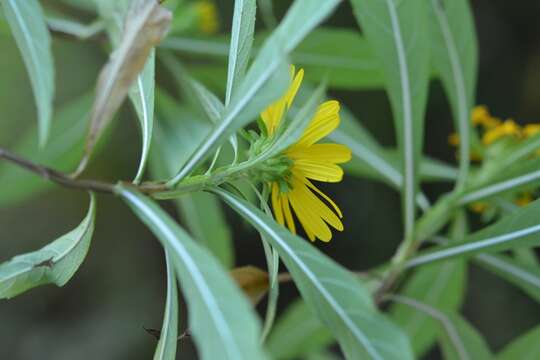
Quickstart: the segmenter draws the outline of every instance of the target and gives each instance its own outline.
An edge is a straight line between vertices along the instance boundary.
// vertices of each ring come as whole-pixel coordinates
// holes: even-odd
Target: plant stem
[[[65,187],[90,191],[105,193],[114,193],[114,184],[92,180],[81,180],[75,179],[63,173],[48,167],[36,164],[30,161],[12,153],[3,148],[0,148],[0,158],[38,175],[43,178]]]

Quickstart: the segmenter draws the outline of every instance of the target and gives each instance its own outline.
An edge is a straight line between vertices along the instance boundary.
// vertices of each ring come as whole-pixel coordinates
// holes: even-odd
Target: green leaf
[[[182,164],[196,148],[210,129],[209,124],[198,118],[196,114],[177,104],[164,91],[158,91],[158,106],[159,120],[156,124],[155,135],[150,157],[150,169],[154,177],[158,179],[169,178],[177,169],[178,164]],[[174,200],[182,218],[193,237],[207,247],[212,253],[227,268],[231,268],[234,263],[234,251],[232,235],[220,204],[214,195],[202,192],[187,194]]]
[[[537,185],[540,181],[540,170],[537,169],[540,165],[540,159],[533,159],[519,162],[512,167],[502,169],[495,165],[499,173],[493,177],[489,183],[477,186],[464,194],[460,201],[460,205],[464,205],[476,201],[492,197],[496,195],[511,191],[515,192],[523,188]]]
[[[494,224],[472,234],[467,236],[462,240],[453,242],[447,245],[437,246],[432,249],[420,254],[408,261],[407,266],[412,267],[455,257],[469,257],[479,252],[491,252],[502,251],[515,248],[533,246],[540,244],[540,226],[537,215],[540,210],[540,199],[515,212],[501,219]]]
[[[413,359],[412,353],[407,337],[383,315],[378,312],[371,299],[371,295],[353,275],[305,241],[278,224],[258,209],[249,203],[220,189],[213,190],[222,197],[228,204],[261,233],[279,254],[295,282],[304,300],[325,326],[332,332],[348,359],[368,358],[373,359]]]
[[[31,83],[38,112],[39,140],[40,145],[44,146],[48,138],[53,110],[54,88],[54,78],[55,74],[51,46],[51,41],[42,8],[37,0],[0,0],[1,4],[14,37],[20,50],[28,72]]]
[[[247,359],[252,360],[267,359],[259,344],[260,334],[260,324],[248,301],[232,281],[227,272],[209,252],[192,240],[188,234],[178,226],[174,220],[150,199],[127,188],[119,186],[117,192],[140,219],[154,233],[170,256],[188,305],[190,323],[189,327],[197,346],[202,360],[221,359],[236,360]]]
[[[455,126],[460,137],[459,156],[460,171],[457,186],[461,187],[465,185],[469,170],[471,134],[474,134],[470,118],[470,112],[474,104],[477,72],[477,44],[473,19],[468,0],[430,0],[431,40],[432,65],[441,80],[450,102],[455,122]]]
[[[133,86],[137,88],[131,91],[131,97],[134,102],[136,111],[142,117],[140,121],[143,135],[143,147],[141,161],[135,181],[139,181],[144,170],[150,144],[152,125],[153,108],[154,64],[152,59],[153,49],[166,34],[172,17],[171,13],[157,2],[150,0],[136,0],[132,2],[109,2],[102,0],[96,0],[101,17],[105,20],[108,31],[115,49],[114,54],[103,68],[98,79],[95,99],[90,118],[90,127],[87,138],[84,155],[75,174],[79,174],[85,169],[97,140],[112,120],[113,116],[121,105]]]
[[[371,46],[367,40],[360,35],[357,31],[341,28],[321,27],[311,32],[291,55],[292,62],[298,66],[305,68],[305,78],[316,83],[326,81],[329,88],[352,89],[367,89],[382,88],[384,83],[380,65],[374,54]]]
[[[224,111],[224,106],[217,96],[210,91],[201,83],[191,77],[180,62],[173,56],[167,53],[162,53],[160,58],[173,74],[182,92],[182,94],[195,110],[197,110],[210,121],[215,124],[222,120],[221,116]],[[228,139],[234,151],[236,157],[238,150],[238,143],[235,133]]]
[[[322,3],[311,0],[296,0],[281,23],[267,40],[257,56],[238,89],[223,113],[223,120],[216,125],[207,138],[181,170],[168,184],[172,187],[189,174],[226,138],[251,121],[270,103],[281,96],[289,83],[289,72],[285,64],[287,56],[316,25],[329,15],[339,2],[338,0],[328,0]]]
[[[318,319],[305,302],[301,300],[297,300],[290,305],[278,319],[267,341],[267,348],[273,358],[281,360],[297,359],[314,352],[322,349],[334,342],[333,336]]]
[[[145,170],[149,155],[150,147],[152,136],[154,119],[155,75],[155,51],[151,50],[150,54],[142,71],[138,76],[134,84],[129,91],[129,96],[137,113],[142,135],[142,148],[141,155],[137,172],[134,182],[138,184],[141,180]]]
[[[427,23],[427,8],[424,0],[410,0],[406,1],[388,0],[381,1],[359,0],[351,0],[355,15],[381,64],[385,79],[386,89],[388,93],[393,111],[398,147],[401,153],[403,170],[403,186],[402,196],[405,232],[406,238],[411,238],[413,233],[415,214],[415,205],[418,182],[417,175],[422,146],[424,117],[428,86],[429,72],[429,33],[426,29]]]
[[[232,234],[228,223],[223,212],[221,205],[214,195],[202,192],[185,195],[175,200],[175,202],[180,210],[181,217],[185,222],[188,228],[195,238],[207,248],[211,251],[214,256],[219,259],[223,266],[230,269],[234,264],[234,252]]]
[[[144,173],[148,159],[153,130],[154,116],[155,80],[155,50],[151,49],[145,64],[140,73],[136,78],[128,93],[138,117],[142,138],[142,147],[139,165],[134,181],[135,183],[139,183]],[[127,24],[127,17],[134,14],[129,14],[130,8],[130,3],[124,0],[120,1],[112,2],[101,0],[93,0],[97,3],[100,16],[105,22],[108,34],[114,49],[119,49],[122,45],[122,39],[125,22]]]
[[[33,162],[53,167],[58,170],[68,172],[73,170],[81,156],[84,140],[87,130],[86,118],[92,102],[92,94],[85,94],[59,109],[52,123],[50,142],[44,149],[39,149],[36,140],[38,136],[38,131],[32,127],[19,141],[13,148],[14,152],[32,160]],[[54,186],[51,182],[45,180],[33,173],[7,163],[0,163],[0,184],[9,184],[9,191],[0,191],[0,207],[10,206],[28,199],[44,190]]]
[[[537,326],[514,340],[501,351],[496,357],[497,360],[514,360],[518,359],[523,360],[535,360],[540,352],[540,326]]]
[[[167,282],[167,293],[165,309],[162,328],[159,341],[154,356],[153,360],[168,360],[176,358],[177,345],[178,341],[177,335],[178,329],[178,297],[177,282],[174,267],[172,263],[171,255],[166,250]]]
[[[464,261],[451,261],[427,266],[417,270],[407,282],[400,294],[442,311],[454,311],[458,310],[462,302],[465,291],[466,267]],[[417,357],[424,355],[430,348],[436,340],[436,330],[439,325],[437,321],[425,313],[404,304],[397,303],[391,307],[392,319],[408,334]]]
[[[0,299],[9,299],[30,289],[45,284],[55,284],[59,286],[65,285],[77,271],[88,252],[94,228],[95,212],[95,201],[92,193],[88,213],[78,227],[37,251],[17,256],[11,260],[0,265]]]
[[[335,28],[322,26],[310,32],[291,54],[291,60],[297,67],[305,69],[305,79],[317,83],[326,81],[329,88],[354,89],[365,89],[382,88],[384,84],[380,65],[373,52],[371,46],[358,32],[343,28]],[[227,43],[228,37],[207,39],[172,36],[164,40],[160,47],[182,52],[188,54],[222,61],[228,55]],[[262,32],[257,34],[254,52],[259,50],[261,42],[268,38],[269,32]],[[202,68],[216,72],[213,64],[208,65],[204,64]]]
[[[481,334],[464,318],[457,313],[453,312],[444,312],[445,320],[448,324],[440,324],[442,325],[439,331],[439,340],[444,359],[449,360],[465,360],[463,359],[488,360],[493,359],[492,353]]]
[[[474,257],[474,261],[480,265],[513,284],[521,289],[538,302],[540,302],[540,267],[528,264],[524,264],[517,260],[504,255],[496,255],[480,254]]]
[[[255,26],[256,6],[256,0],[235,0],[233,19],[231,38],[229,53],[229,57],[225,104],[228,105],[234,92],[245,75],[248,64],[250,58],[253,41],[253,35]]]

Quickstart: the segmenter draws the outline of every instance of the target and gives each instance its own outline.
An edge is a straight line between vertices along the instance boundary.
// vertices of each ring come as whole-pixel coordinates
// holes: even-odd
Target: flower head
[[[296,228],[293,212],[304,229],[309,239],[313,242],[317,238],[326,242],[331,240],[332,232],[328,225],[339,231],[343,231],[342,214],[338,206],[325,194],[314,185],[312,181],[329,182],[338,182],[342,180],[343,171],[339,164],[349,161],[351,157],[351,151],[343,144],[317,143],[338,127],[340,119],[339,114],[340,106],[338,101],[332,100],[323,103],[319,106],[315,114],[297,142],[286,149],[282,155],[291,163],[288,170],[282,177],[269,182],[273,211],[276,219],[280,224],[285,225],[295,234]],[[294,67],[291,67],[291,83],[284,96],[268,107],[261,115],[268,136],[273,137],[279,127],[286,112],[292,104],[301,84],[304,72],[301,68],[296,74]]]

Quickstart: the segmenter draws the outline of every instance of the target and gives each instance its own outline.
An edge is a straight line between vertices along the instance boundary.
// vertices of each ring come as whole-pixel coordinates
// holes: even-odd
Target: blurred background
[[[163,253],[158,243],[117,198],[99,195],[96,229],[87,258],[72,280],[62,289],[51,286],[39,287],[9,301],[0,301],[0,359],[24,360],[31,359],[150,359],[157,341],[144,328],[160,329],[165,298],[165,273]],[[540,122],[540,3],[536,1],[474,0],[472,4],[478,34],[480,59],[477,97],[478,103],[487,105],[493,114],[502,118],[513,118],[519,123]],[[324,189],[336,199],[344,213],[345,231],[336,235],[330,244],[315,243],[319,248],[349,269],[364,270],[382,263],[392,255],[401,237],[399,195],[382,183],[347,176],[342,183]],[[86,213],[88,196],[80,192],[51,187],[38,196],[0,209],[0,262],[6,261],[18,254],[35,250],[76,226]],[[463,309],[465,315],[485,336],[492,350],[499,350],[514,337],[540,322],[540,307],[517,289],[489,273],[472,265],[468,274],[468,289]],[[0,24],[0,146],[12,148],[36,121],[32,92],[21,57],[2,19]],[[99,39],[82,42],[65,35],[55,35],[53,46],[56,63],[57,107],[94,87],[97,75],[107,56]],[[107,143],[94,160],[86,176],[111,181],[131,178],[135,172],[139,154],[140,138],[131,107],[125,105]],[[332,91],[331,95],[346,104],[383,145],[393,146],[394,135],[389,104],[384,91]],[[453,130],[449,106],[439,83],[432,82],[426,121],[425,152],[436,158],[455,164],[455,149],[448,145],[447,137]],[[234,233],[237,266],[251,264],[264,268],[264,257],[258,235],[232,213],[224,209]],[[357,28],[350,6],[344,1],[326,26]],[[232,2],[218,2],[221,34],[229,31],[232,13]],[[195,349],[189,338],[179,342],[179,359],[196,359]],[[298,295],[294,285],[284,285],[280,298],[281,309]],[[452,185],[438,184],[423,187],[431,199],[450,189]],[[288,6],[289,1],[275,1],[276,13],[280,16]],[[0,184],[0,194],[10,192],[10,182]],[[440,354],[435,348],[425,358],[438,359]],[[185,307],[183,307],[180,332],[185,329]],[[90,13],[76,13],[84,19],[91,19]],[[158,81],[167,81],[158,68]],[[0,171],[10,165],[0,164]],[[51,5],[57,1],[43,1]],[[478,220],[471,216],[474,225]]]

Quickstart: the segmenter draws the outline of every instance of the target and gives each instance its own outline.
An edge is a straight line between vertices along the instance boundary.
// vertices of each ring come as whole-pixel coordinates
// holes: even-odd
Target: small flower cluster
[[[532,123],[521,126],[512,119],[503,120],[492,115],[485,105],[475,106],[471,113],[471,122],[479,132],[481,143],[482,156],[479,151],[471,151],[471,161],[483,162],[495,159],[502,153],[509,150],[508,148],[516,145],[540,133],[540,123]],[[511,195],[513,203],[518,206],[524,206],[535,200],[534,189],[530,191],[517,192]],[[470,205],[470,208],[473,212],[485,215],[489,215],[494,212],[494,207],[486,202],[475,202]],[[454,133],[448,137],[449,145],[458,146],[460,140],[458,135]],[[540,149],[535,152],[534,156],[540,156]]]

